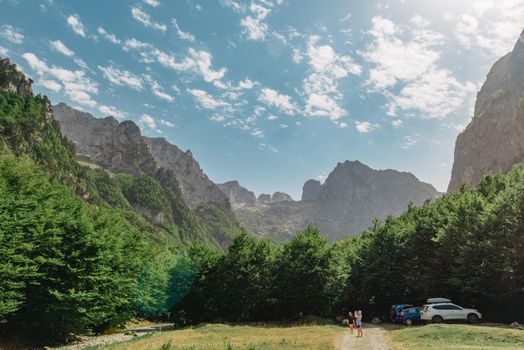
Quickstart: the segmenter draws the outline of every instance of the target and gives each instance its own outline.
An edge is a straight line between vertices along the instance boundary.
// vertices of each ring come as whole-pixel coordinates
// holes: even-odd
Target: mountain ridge
[[[389,169],[379,170],[373,169],[357,160],[352,162],[348,160],[337,164],[324,183],[310,179],[304,183],[301,200],[268,201],[255,198],[254,193],[241,186],[237,180],[218,185],[234,204],[233,208],[240,222],[257,235],[261,236],[268,235],[277,239],[286,239],[309,225],[318,226],[325,235],[332,239],[338,239],[362,232],[370,226],[375,218],[382,219],[389,215],[400,215],[411,203],[420,204],[426,200],[438,198],[441,194],[431,185],[420,181],[411,173]]]
[[[202,170],[198,162],[194,159],[190,150],[185,152],[164,138],[153,138],[142,135],[139,127],[132,121],[127,120],[120,122],[113,117],[97,118],[88,113],[77,110],[63,103],[53,106],[55,118],[59,122],[62,133],[75,144],[79,153],[97,164],[114,171],[138,174],[143,173],[151,174],[158,168],[164,168],[172,170],[177,177],[184,199],[193,210],[200,204],[210,202],[224,209],[230,209],[229,200]]]

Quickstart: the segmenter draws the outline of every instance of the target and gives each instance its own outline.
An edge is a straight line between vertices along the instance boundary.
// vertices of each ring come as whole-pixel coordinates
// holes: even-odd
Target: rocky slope
[[[135,174],[145,173],[152,174],[158,169],[168,169],[173,171],[179,183],[183,198],[193,210],[201,203],[212,203],[226,209],[230,208],[229,200],[216,185],[208,178],[192,155],[190,150],[184,152],[163,138],[149,138],[141,135],[139,127],[132,121],[119,122],[111,116],[104,118],[96,118],[89,114],[82,112],[61,103],[53,107],[55,119],[59,121],[62,133],[74,143],[80,156],[111,171]]]
[[[474,185],[478,183],[482,175],[499,171],[506,172],[515,164],[524,160],[524,30],[518,40],[513,50],[495,63],[488,74],[486,80],[477,96],[473,119],[462,133],[457,138],[455,146],[454,162],[448,191],[454,191],[463,183]]]
[[[357,161],[347,161],[337,165],[323,184],[315,180],[308,180],[303,187],[302,201],[293,201],[289,196],[284,200],[277,200],[282,197],[277,193],[271,197],[266,195],[253,202],[254,194],[241,186],[236,181],[227,183],[219,186],[235,204],[233,208],[241,223],[258,235],[268,235],[278,240],[289,238],[296,232],[303,229],[309,224],[318,226],[325,235],[333,239],[337,239],[360,233],[371,225],[375,218],[383,219],[389,215],[398,215],[407,209],[409,203],[420,204],[427,199],[437,198],[440,194],[429,184],[419,181],[413,174],[391,170],[375,170]]]

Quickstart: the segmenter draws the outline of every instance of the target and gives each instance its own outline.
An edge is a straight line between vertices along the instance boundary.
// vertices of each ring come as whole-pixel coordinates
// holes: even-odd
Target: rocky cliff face
[[[222,208],[230,209],[230,204],[228,199],[215,183],[210,180],[200,167],[199,163],[194,159],[190,150],[184,152],[175,145],[170,143],[163,138],[151,138],[143,137],[156,163],[157,167],[169,169],[174,172],[180,184],[182,194],[190,207],[195,208],[198,204],[210,202],[215,204]]]
[[[462,133],[457,138],[455,146],[454,162],[448,191],[454,191],[463,183],[470,185],[476,185],[483,175],[499,171],[505,172],[511,169],[512,165],[524,160],[524,31],[523,31],[512,52],[498,60],[491,69],[477,97],[473,119]]]
[[[131,121],[118,122],[114,117],[109,117],[98,119],[87,113],[81,112],[62,103],[53,107],[55,119],[59,121],[61,131],[68,139],[74,143],[80,156],[94,163],[112,171],[136,174],[144,173],[152,175],[159,169],[169,169],[174,173],[179,183],[183,198],[191,208],[196,208],[198,204],[210,202],[228,210],[230,205],[227,197],[205,174],[189,150],[184,152],[174,145],[161,138],[149,138],[142,135],[137,125]]]
[[[218,186],[223,193],[228,197],[231,204],[233,210],[237,210],[244,207],[253,207],[256,205],[257,199],[254,193],[241,186],[238,181],[231,181],[223,184],[218,184]]]
[[[389,215],[398,215],[405,211],[410,203],[420,204],[429,199],[437,198],[440,194],[429,184],[419,181],[413,174],[391,170],[375,170],[357,161],[347,161],[337,165],[327,178],[324,184],[314,180],[309,180],[304,184],[302,197],[302,201],[294,201],[287,197],[283,200],[273,200],[273,197],[282,198],[279,194],[268,199],[269,195],[260,196],[254,205],[247,205],[234,207],[234,211],[242,224],[258,235],[268,235],[278,240],[288,238],[298,231],[310,225],[318,226],[323,233],[330,238],[337,239],[360,233],[370,226],[375,218],[383,219]],[[236,186],[241,187],[238,182],[234,182]]]
[[[32,80],[25,77],[24,74],[19,71],[16,65],[12,63],[8,58],[0,59],[0,89],[9,92],[18,92],[23,98],[27,98],[30,95],[32,95]]]
[[[61,103],[53,107],[55,119],[59,122],[62,134],[75,144],[78,154],[103,167],[112,171],[136,174],[142,173],[151,174],[156,170],[155,160],[148,149],[148,145],[142,137],[140,130],[137,125],[130,121],[118,122],[115,118],[110,116],[102,119],[97,119],[88,113],[82,112]]]

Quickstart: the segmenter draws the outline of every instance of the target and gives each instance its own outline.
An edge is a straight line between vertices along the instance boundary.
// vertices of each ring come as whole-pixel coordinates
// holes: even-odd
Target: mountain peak
[[[88,113],[82,112],[61,103],[54,107],[56,118],[59,122],[63,134],[69,139],[75,143],[80,154],[87,156],[91,161],[112,171],[131,173],[145,173],[153,176],[158,169],[167,169],[174,173],[180,186],[183,197],[191,208],[195,208],[201,203],[211,202],[222,208],[230,209],[230,205],[227,198],[202,170],[190,151],[182,152],[177,146],[170,143],[165,138],[149,138],[142,135],[139,127],[133,121],[127,120],[120,122],[113,117],[97,118]]]
[[[9,58],[0,58],[0,88],[6,91],[11,92],[18,92],[21,96],[25,98],[32,94],[32,80],[27,78],[18,68],[16,64],[12,63]]]

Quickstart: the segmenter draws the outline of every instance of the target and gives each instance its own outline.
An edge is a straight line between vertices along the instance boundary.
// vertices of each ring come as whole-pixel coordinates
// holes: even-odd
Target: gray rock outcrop
[[[274,193],[273,194],[271,197],[271,202],[274,203],[279,202],[283,202],[292,201],[293,200],[291,196],[283,192],[278,191]]]
[[[256,205],[257,199],[254,193],[241,186],[238,181],[232,181],[221,184],[218,184],[218,186],[223,193],[228,197],[231,204],[232,209],[235,210],[239,209],[243,207],[252,207]]]
[[[317,200],[320,195],[322,187],[321,182],[317,180],[309,179],[311,180],[307,180],[303,186],[302,197],[300,198],[304,201],[313,201]]]
[[[223,208],[230,209],[228,197],[205,174],[189,150],[184,152],[163,138],[151,138],[142,136],[139,128],[133,121],[126,121],[120,122],[111,116],[104,118],[95,118],[90,114],[79,111],[62,103],[53,107],[55,119],[59,122],[62,134],[75,144],[77,151],[82,158],[115,172],[122,172],[136,174],[143,173],[153,175],[157,169],[168,169],[173,171],[180,186],[183,198],[191,208],[195,208],[201,203],[211,202]]]
[[[470,185],[476,185],[483,175],[499,171],[506,172],[510,170],[513,165],[524,160],[524,30],[518,40],[512,52],[499,59],[493,66],[487,76],[486,80],[477,96],[473,118],[464,131],[458,135],[455,146],[453,167],[448,191],[454,191],[463,183]]]

